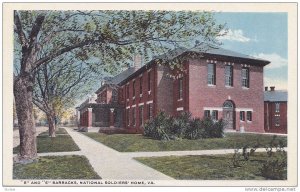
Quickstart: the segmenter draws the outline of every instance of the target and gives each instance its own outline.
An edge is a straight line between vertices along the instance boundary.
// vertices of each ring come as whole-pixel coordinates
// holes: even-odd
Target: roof
[[[129,68],[117,75],[111,79],[110,83],[114,84],[118,84],[124,80],[136,71],[137,71],[136,68],[132,67]]]
[[[193,52],[202,53],[205,55],[211,55],[229,57],[234,58],[238,58],[246,60],[255,61],[260,63],[264,65],[266,65],[270,63],[270,61],[265,60],[258,58],[253,57],[248,55],[236,52],[218,47],[216,48],[207,49],[207,50],[196,48],[189,49],[182,47],[175,49],[159,56],[155,57],[157,59],[172,59],[187,52]]]
[[[264,94],[264,101],[278,102],[282,102],[287,101],[288,97],[288,95],[287,91],[279,90],[281,91],[265,91]]]

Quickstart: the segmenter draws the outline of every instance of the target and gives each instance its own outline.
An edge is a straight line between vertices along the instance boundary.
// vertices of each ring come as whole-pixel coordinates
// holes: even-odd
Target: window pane
[[[247,68],[242,68],[242,86],[245,87],[249,88],[249,69]]]
[[[232,86],[233,84],[233,67],[231,66],[227,66],[229,65],[225,66],[225,85],[228,86]]]
[[[210,111],[209,110],[205,110],[204,113],[204,117],[209,118],[210,116]]]
[[[247,111],[247,121],[252,121],[252,112],[251,111]]]
[[[209,85],[215,85],[215,64],[208,64],[207,67],[208,70],[207,73],[208,74],[207,79]]]
[[[178,96],[179,94],[179,99],[182,99],[183,87],[183,80],[181,77],[178,81],[179,84],[178,85],[179,90],[177,91],[179,91]]]

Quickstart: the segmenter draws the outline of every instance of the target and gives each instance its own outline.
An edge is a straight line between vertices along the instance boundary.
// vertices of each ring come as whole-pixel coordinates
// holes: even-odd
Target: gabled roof
[[[287,91],[279,90],[281,91],[265,91],[264,94],[264,101],[279,102],[283,102],[288,100],[288,95]]]
[[[124,80],[136,71],[137,71],[136,68],[132,67],[129,68],[117,75],[111,79],[110,83],[114,84],[118,84]]]

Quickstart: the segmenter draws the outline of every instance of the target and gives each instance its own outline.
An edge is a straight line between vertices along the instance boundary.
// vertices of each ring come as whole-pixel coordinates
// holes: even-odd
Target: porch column
[[[88,108],[87,119],[87,127],[89,127],[87,128],[92,127],[92,108]]]
[[[114,127],[114,108],[110,108],[110,128]]]

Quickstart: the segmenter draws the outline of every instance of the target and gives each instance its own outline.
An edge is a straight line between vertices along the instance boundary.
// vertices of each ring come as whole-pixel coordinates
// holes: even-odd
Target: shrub
[[[159,112],[157,116],[156,117],[151,119],[145,124],[144,133],[145,136],[150,137],[155,139],[164,140],[170,140],[170,128],[171,130],[173,120],[172,117],[168,116],[163,112]]]
[[[222,120],[216,122],[210,119],[205,119],[201,120],[198,118],[193,119],[191,113],[183,112],[177,117],[171,117],[167,115],[163,112],[159,112],[157,116],[146,123],[144,129],[144,135],[156,139],[162,140],[166,140],[183,139],[181,138],[190,139],[215,138],[223,137],[223,129],[224,125]]]
[[[278,152],[274,152],[272,156],[268,157],[268,160],[264,163],[260,169],[261,175],[266,178],[268,179],[277,180],[282,180],[286,179],[287,158],[286,152],[284,151],[276,151]]]
[[[205,135],[205,131],[202,125],[202,121],[198,118],[193,118],[195,119],[191,119],[188,127],[185,132],[184,138],[189,139],[199,139],[203,138],[203,135]]]
[[[184,138],[186,132],[190,127],[191,117],[191,113],[186,112],[182,112],[178,117],[174,118],[173,119],[171,130],[171,133],[173,137],[180,138]]]

